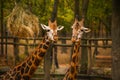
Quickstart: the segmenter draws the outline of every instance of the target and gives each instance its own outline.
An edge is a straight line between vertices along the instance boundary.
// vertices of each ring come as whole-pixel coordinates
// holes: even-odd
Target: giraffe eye
[[[48,33],[50,30],[47,30]]]
[[[82,32],[85,30],[81,29]]]

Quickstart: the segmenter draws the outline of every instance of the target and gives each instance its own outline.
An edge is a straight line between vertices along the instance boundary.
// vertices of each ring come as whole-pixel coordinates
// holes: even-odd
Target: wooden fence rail
[[[40,38],[36,37],[38,38],[21,38],[9,36],[5,37],[2,37],[4,41],[2,42],[0,42],[0,44],[1,44],[5,45],[5,49],[6,47],[4,54],[8,55],[7,54],[8,50],[7,52],[7,46],[9,45],[13,45],[14,47],[14,54],[17,60],[18,58],[19,60],[17,53],[18,55],[19,51],[18,47],[21,46],[26,46],[24,47],[31,46],[38,46],[38,43],[35,42],[38,40],[42,40],[43,37],[38,37]],[[106,45],[102,46],[104,45],[92,44],[92,42],[103,41],[111,41],[111,38],[83,38],[82,41],[85,40],[89,43],[85,44],[81,44],[80,47],[88,47],[90,50],[90,47],[101,48],[111,48],[111,45]],[[58,47],[58,46],[63,47],[73,47],[73,44],[72,43],[66,44],[53,43],[52,46],[55,47],[55,46]],[[26,43],[20,43],[19,40],[23,40],[27,41],[30,40],[34,40],[35,43],[31,43],[33,44],[29,43],[30,44]],[[72,38],[68,37],[61,37],[57,40],[61,41],[59,40],[69,40]],[[11,40],[13,41],[8,41]]]
[[[26,46],[24,47],[31,46],[36,46],[39,44],[35,41],[39,41],[40,42],[41,41],[43,37],[37,38],[22,38],[12,37],[6,36],[8,37],[1,37],[3,38],[3,42],[0,42],[0,44],[1,44],[5,45],[5,49],[6,47],[4,54],[8,55],[6,54],[8,53],[7,49],[8,45],[13,45],[14,49],[15,60],[18,60],[19,62],[18,52],[19,54],[19,48],[17,47],[22,46]],[[85,41],[83,40],[87,41],[87,44],[81,44],[80,47],[87,47],[89,51],[89,56],[90,64],[89,68],[90,66],[89,70],[90,69],[92,64],[94,64],[92,62],[92,58],[93,58],[91,54],[91,50],[92,52],[91,48],[93,47],[97,49],[98,48],[111,48],[111,45],[106,44],[102,45],[95,44],[97,43],[95,42],[101,41],[105,42],[110,41],[112,41],[111,38],[83,38],[82,41]],[[58,47],[73,47],[73,46],[72,42],[67,44],[53,43],[52,45],[52,49],[50,50],[53,50],[53,48]],[[26,43],[22,43],[18,41],[20,40],[24,40],[27,41],[31,40],[35,42],[33,43],[28,43],[30,44]],[[61,37],[57,40],[59,41],[64,40],[69,40],[72,38],[68,37]],[[57,51],[56,50],[54,55],[56,56]],[[71,51],[71,56],[72,54],[72,49]],[[54,51],[50,51],[48,52],[52,52]],[[7,55],[6,58],[7,60]]]
[[[110,76],[106,76],[94,75],[90,75],[82,74],[78,74],[77,76],[77,80],[112,80]],[[63,80],[63,78],[65,74],[50,74],[51,78],[51,80]],[[42,74],[38,73],[37,75],[36,73],[32,79],[33,80],[44,80],[44,76],[43,78],[44,74]],[[38,76],[39,76],[39,77],[38,78]],[[37,78],[36,79],[36,77],[37,77]]]
[[[32,46],[34,45],[37,46],[38,44],[25,44],[25,43],[19,43],[15,41],[14,42],[6,42],[5,40],[4,42],[0,42],[0,44],[3,43],[3,44],[9,44],[9,45]],[[87,41],[111,41],[111,38],[83,38],[82,40],[87,40]],[[18,40],[42,40],[43,37],[37,38],[34,39],[34,38],[17,38],[17,37],[7,37],[7,39],[13,39],[13,40],[17,38]],[[72,44],[54,44],[55,46],[71,47]],[[102,46],[99,46],[99,45],[83,45],[81,44],[81,46],[83,46],[83,47],[90,47],[91,46],[91,47],[102,47]],[[58,40],[70,40],[70,37],[60,37]],[[109,47],[110,49],[111,45],[110,46],[107,45],[105,47]],[[3,39],[5,39],[6,40],[6,37],[3,37]],[[1,38],[1,37],[0,37]],[[8,40],[7,40],[8,41]],[[103,47],[104,47],[104,46]]]

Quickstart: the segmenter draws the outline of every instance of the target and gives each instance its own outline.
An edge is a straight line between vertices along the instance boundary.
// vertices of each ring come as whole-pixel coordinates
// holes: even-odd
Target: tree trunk
[[[45,58],[45,79],[43,80],[50,80],[50,74],[51,64],[50,53],[46,55]],[[57,16],[57,9],[59,0],[54,0],[54,4],[52,13],[51,16],[51,20],[50,18],[51,22],[54,22]],[[53,48],[49,49],[52,50],[52,49]],[[48,52],[50,52],[49,50]],[[53,46],[52,45],[52,47],[53,47]],[[57,55],[56,54],[56,56],[57,56]]]
[[[57,16],[57,12],[58,4],[59,0],[54,0],[54,4],[53,9],[51,16],[51,22],[54,22]]]
[[[87,73],[88,61],[88,54],[87,47],[82,47],[81,52],[81,62],[80,60],[81,64],[80,73],[82,73],[86,74]],[[84,18],[85,20],[86,16],[88,7],[89,0],[82,0],[82,18]],[[87,44],[87,41],[85,39],[83,42],[82,40],[82,44]],[[84,34],[83,37],[85,36]]]
[[[16,0],[17,4],[18,3],[22,0]]]
[[[90,0],[82,0],[82,17],[85,18],[86,18],[87,12],[89,1]]]
[[[79,20],[80,19],[79,14],[80,16],[79,11],[79,5],[80,7],[79,2],[80,4],[79,0],[75,0],[75,5],[74,14],[74,18],[77,18]]]
[[[44,65],[44,69],[45,73],[44,80],[51,80],[50,77],[51,64],[52,60],[51,62],[51,56],[53,48],[53,47],[52,43],[47,51],[46,56],[45,54]]]
[[[20,60],[19,55],[19,45],[16,43],[19,43],[19,41],[18,37],[15,37],[14,40],[14,44],[15,42],[14,47],[14,53],[15,61],[14,65],[16,65],[16,62],[17,64]]]
[[[1,26],[0,24],[1,28],[1,51],[0,55],[4,56],[3,55],[4,53],[3,40],[3,29],[4,31],[3,26],[3,2],[5,1],[1,0],[0,3],[1,1],[0,6],[1,4],[0,9],[1,7],[0,11],[1,9],[1,14],[0,19],[1,17],[0,21],[1,19]]]
[[[57,46],[54,46],[54,58],[55,56],[54,62],[56,66],[56,68],[60,68],[59,67],[57,56],[57,50],[58,52]]]
[[[112,47],[112,79],[115,80],[120,80],[120,0],[113,0],[113,7],[112,22],[112,42],[113,40]]]
[[[67,47],[62,47],[61,52],[62,53],[67,53]],[[66,37],[66,32],[67,34],[66,30],[62,30],[61,33],[62,36],[65,37]],[[66,44],[66,40],[61,40],[62,44]]]
[[[54,0],[54,4],[52,13],[51,18],[51,22],[54,22],[55,21],[57,17],[57,13],[59,0]],[[55,65],[54,64],[54,63],[52,63],[55,67],[56,64],[56,67],[58,67],[57,52],[57,46],[53,47],[56,49],[55,52],[54,57],[56,58],[53,58],[55,62],[55,63]]]

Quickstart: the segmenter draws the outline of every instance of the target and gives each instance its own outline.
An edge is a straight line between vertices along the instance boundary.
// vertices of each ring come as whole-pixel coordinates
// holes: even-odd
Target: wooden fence
[[[15,57],[15,64],[17,59],[18,62],[19,60],[19,55],[18,57],[19,51],[19,46],[25,46],[23,47],[32,46],[36,46],[39,44],[36,42],[42,40],[42,37],[38,38],[24,38],[10,37],[6,36],[8,37],[1,37],[3,38],[3,42],[0,42],[0,44],[3,44],[5,48],[4,53],[4,55],[7,57],[5,57],[8,62],[7,53],[8,55],[8,45],[13,45],[13,52],[15,53],[13,53]],[[89,56],[88,57],[89,59],[89,64],[90,62],[89,67],[88,69],[91,69],[93,63],[92,48],[92,47],[96,48],[94,49],[97,50],[97,48],[111,48],[111,45],[106,44],[109,42],[107,41],[111,41],[111,38],[83,38],[82,41],[85,41],[83,40],[87,41],[87,44],[81,44],[80,47],[82,48],[83,47],[87,47],[88,49],[89,54],[88,52]],[[54,43],[52,45],[52,49],[51,50],[53,50],[53,48],[60,46],[61,47],[73,47],[73,44],[72,43],[68,44],[64,44]],[[26,43],[20,43],[19,40],[23,40],[27,41],[31,40],[35,43],[33,44],[34,43],[29,43],[29,45],[26,41]],[[60,37],[58,40],[58,41],[65,40],[70,40],[70,37]],[[103,45],[98,45],[98,41],[102,41],[103,43]],[[58,59],[54,57],[56,56],[55,54],[53,59]],[[88,76],[87,77],[91,78],[94,76],[90,77],[92,76]],[[72,48],[71,50],[71,56],[72,54]],[[25,49],[28,50],[28,48]],[[58,66],[58,64],[55,65]],[[51,52],[53,51],[48,51]],[[57,53],[56,50],[55,52]]]
[[[8,45],[13,45],[14,47],[14,53],[15,55],[19,54],[19,51],[18,46],[36,46],[39,44],[35,42],[38,41],[36,40],[42,40],[42,37],[38,38],[24,38],[10,37],[3,37],[3,40],[5,41],[1,42],[0,43],[0,44],[4,44],[5,48],[4,53],[6,56],[8,52],[7,49]],[[108,41],[111,41],[111,38],[83,38],[82,41],[85,41],[83,40],[87,41],[87,44],[81,44],[80,47],[85,47],[89,48],[93,47],[98,48],[111,48],[111,45],[107,45]],[[54,48],[56,46],[65,47],[71,47],[74,45],[72,43],[68,44],[64,44],[54,43],[52,44]],[[20,43],[19,40],[23,40],[27,41],[31,40],[34,41],[34,43],[29,43],[29,45],[26,41],[26,43]],[[72,38],[68,37],[61,37],[60,36],[59,41],[65,40],[69,40]],[[99,44],[95,42],[99,42],[97,41],[102,41],[103,43],[103,45],[97,45]],[[95,44],[92,44],[93,43]],[[91,52],[91,49],[90,50]]]

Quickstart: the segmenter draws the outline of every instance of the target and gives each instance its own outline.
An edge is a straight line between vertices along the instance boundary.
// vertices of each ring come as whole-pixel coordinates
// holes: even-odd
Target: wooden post
[[[88,74],[90,74],[93,63],[93,59],[92,61],[93,58],[92,55],[92,51],[91,47],[88,47]],[[89,45],[91,45],[91,40],[88,41]]]
[[[19,46],[16,44],[20,42],[19,41],[18,37],[14,37],[14,51],[15,61],[14,65],[15,64],[20,60],[19,57]]]
[[[5,43],[6,41],[5,48],[5,52],[6,62],[8,65],[8,61],[7,52],[7,44],[8,40],[7,42],[8,34],[8,32],[6,30],[6,36]]]
[[[58,46],[54,46],[54,58],[55,56],[54,60],[56,67],[59,68],[57,56],[57,50],[58,52],[57,47]]]
[[[25,47],[25,52],[24,52],[27,57],[29,54],[28,49],[28,45],[29,43],[27,38],[26,41],[27,45]]]
[[[62,49],[61,53],[67,53],[67,48],[66,47],[62,47],[61,51]],[[66,30],[62,30],[61,33],[62,36],[65,37],[66,37]],[[61,42],[62,44],[66,44],[66,40],[62,39]]]
[[[98,54],[98,47],[96,46],[93,54],[94,56]],[[97,31],[95,29],[95,32],[94,37],[97,38],[98,34],[97,36]],[[98,40],[95,40],[94,43],[96,45],[98,45]]]
[[[52,54],[52,67],[51,72],[54,73],[55,71],[55,51],[54,53],[55,49],[55,46],[54,46]]]
[[[88,51],[86,47],[81,47],[81,62],[80,73],[85,74],[87,73],[88,63]],[[81,45],[84,44],[88,43],[87,42],[87,40],[82,40]]]
[[[45,72],[44,80],[50,80],[50,76],[51,64],[51,56],[53,49],[53,44],[51,44],[45,56],[44,63],[44,74]]]
[[[4,29],[3,24],[3,19],[4,19],[3,15],[4,17],[3,13],[3,9],[4,3],[3,5],[4,1],[2,0],[0,0],[1,2],[0,6],[1,4],[0,8],[1,6],[1,54],[0,55],[4,56],[2,55],[4,55],[4,51],[3,40],[4,42],[3,37],[3,29],[4,31],[3,27]]]

